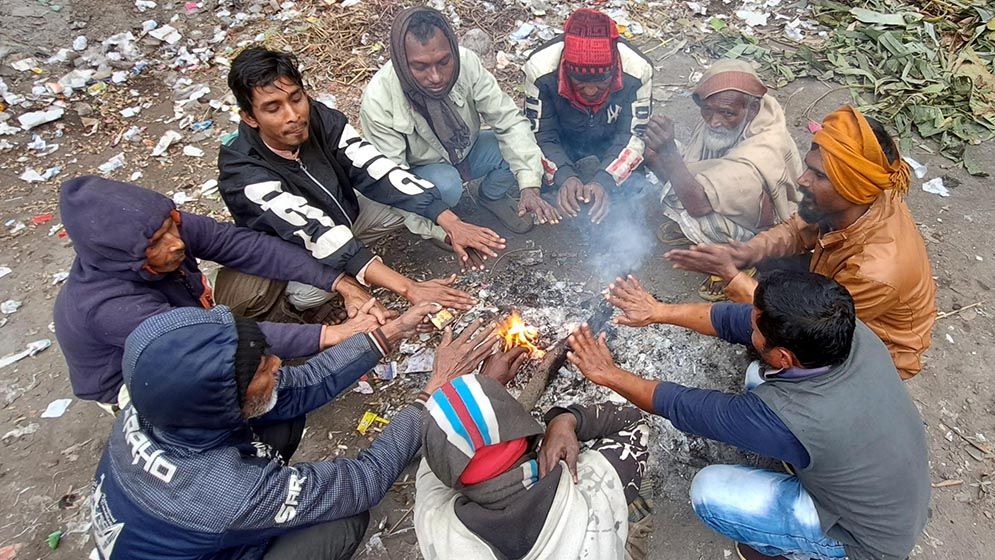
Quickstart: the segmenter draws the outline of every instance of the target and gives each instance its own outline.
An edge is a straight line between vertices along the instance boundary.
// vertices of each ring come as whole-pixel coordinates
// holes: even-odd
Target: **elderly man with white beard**
[[[692,94],[692,98],[700,109],[702,120],[695,128],[688,143],[679,147],[675,140],[673,122],[667,116],[655,115],[648,125],[646,135],[647,161],[656,175],[665,185],[663,192],[664,212],[669,220],[662,225],[658,234],[662,242],[672,245],[746,241],[757,233],[785,220],[795,212],[799,197],[796,180],[803,172],[802,160],[786,127],[784,112],[747,62],[725,59],[716,62],[705,72]]]

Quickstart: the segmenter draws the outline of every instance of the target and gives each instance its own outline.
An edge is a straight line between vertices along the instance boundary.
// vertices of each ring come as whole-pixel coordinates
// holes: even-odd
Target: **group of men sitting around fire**
[[[343,113],[311,100],[294,56],[257,47],[245,49],[233,61],[227,81],[242,114],[237,137],[219,151],[220,188],[235,225],[177,210],[171,200],[149,189],[94,177],[73,178],[61,187],[60,213],[78,254],[55,306],[55,326],[76,394],[118,415],[96,473],[91,504],[97,556],[105,560],[164,558],[211,559],[342,559],[352,557],[366,534],[370,512],[419,452],[413,523],[425,558],[645,558],[651,529],[647,467],[649,429],[641,411],[666,417],[678,429],[772,459],[769,468],[714,464],[699,471],[691,486],[691,507],[707,526],[734,541],[740,558],[906,559],[926,523],[930,489],[924,425],[902,382],[920,372],[935,315],[935,288],[923,242],[904,200],[910,172],[883,126],[848,106],[827,115],[803,159],[788,131],[783,110],[747,62],[720,59],[710,67],[690,94],[702,115],[688,142],[678,144],[672,119],[652,113],[653,66],[604,13],[582,8],[567,19],[563,34],[534,50],[524,66],[524,111],[513,101],[437,10],[418,6],[398,13],[390,35],[390,60],[363,91],[360,135]],[[573,218],[600,224],[617,200],[649,190],[653,175],[662,185],[663,224],[657,232],[675,266],[708,274],[700,295],[723,303],[665,304],[653,298],[634,277],[618,278],[607,290],[619,326],[672,324],[751,348],[758,358],[743,375],[744,391],[727,393],[646,379],[617,367],[603,335],[582,326],[570,334],[568,361],[588,379],[615,391],[636,406],[571,404],[546,411],[541,424],[505,389],[527,357],[525,349],[495,350],[495,326],[473,322],[457,336],[446,327],[426,384],[356,458],[291,463],[310,413],[333,400],[407,338],[434,329],[428,317],[444,308],[467,310],[477,302],[450,277],[418,281],[399,273],[369,246],[399,227],[455,253],[461,268],[481,268],[507,244],[495,231],[465,222],[453,211],[469,183],[476,200],[514,234]],[[403,314],[388,309],[369,294],[374,285],[397,293],[412,304]],[[197,265],[201,259],[222,265],[213,283]]]

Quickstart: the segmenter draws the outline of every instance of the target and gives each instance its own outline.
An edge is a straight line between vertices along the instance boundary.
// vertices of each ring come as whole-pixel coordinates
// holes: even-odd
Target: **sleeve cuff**
[[[557,170],[554,175],[553,182],[556,187],[561,187],[568,179],[578,177],[577,171],[573,168],[572,163],[566,163],[561,166],[558,166]]]
[[[725,294],[732,302],[747,303],[752,303],[754,294],[758,283],[755,279],[741,270],[727,285],[724,289]]]
[[[432,220],[433,222],[437,222],[439,215],[445,211],[450,209],[446,203],[440,199],[436,199],[427,207],[426,207],[422,214],[425,217]]]
[[[674,384],[665,381],[657,384],[653,394],[653,412],[658,415],[662,416],[669,419],[669,413],[672,409],[676,391],[669,390]]]
[[[516,173],[516,180],[520,190],[531,188],[541,188],[541,176],[532,171],[520,171]]]
[[[600,184],[607,190],[621,186],[622,185],[616,184],[614,177],[605,170],[599,170],[595,175],[593,179],[594,181]]]
[[[362,285],[369,288],[369,282],[368,284],[365,278],[365,275],[368,268],[373,262],[382,262],[381,257],[377,256],[373,256],[371,253],[371,257],[362,267],[355,275],[356,280]]]

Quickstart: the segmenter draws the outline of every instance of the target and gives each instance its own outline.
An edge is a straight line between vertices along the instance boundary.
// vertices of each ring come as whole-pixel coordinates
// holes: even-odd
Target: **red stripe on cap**
[[[442,387],[443,392],[456,413],[471,439],[473,445],[474,451],[483,447],[485,443],[479,430],[472,418],[465,404],[454,387],[450,384],[447,384]]]

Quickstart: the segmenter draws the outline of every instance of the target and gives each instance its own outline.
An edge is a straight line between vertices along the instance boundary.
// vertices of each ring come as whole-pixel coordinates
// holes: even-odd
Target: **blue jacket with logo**
[[[240,413],[234,374],[234,357],[237,339],[233,317],[226,307],[210,309],[181,308],[147,319],[126,339],[123,370],[133,401],[118,418],[96,472],[90,505],[96,546],[103,560],[175,559],[196,560],[260,559],[271,539],[297,529],[361,513],[380,501],[419,448],[422,408],[412,405],[397,413],[379,438],[356,457],[284,465],[274,449],[256,440],[250,426]],[[324,405],[376,364],[382,355],[369,336],[360,333],[299,366],[280,369],[277,406],[257,421],[274,422],[292,419]]]

